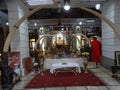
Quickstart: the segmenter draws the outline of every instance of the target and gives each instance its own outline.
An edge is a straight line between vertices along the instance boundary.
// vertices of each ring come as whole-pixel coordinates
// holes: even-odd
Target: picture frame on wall
[[[120,66],[120,51],[115,51],[115,65]]]

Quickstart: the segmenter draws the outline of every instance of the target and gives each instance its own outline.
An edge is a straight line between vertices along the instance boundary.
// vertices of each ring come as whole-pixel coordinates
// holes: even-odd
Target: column
[[[103,21],[102,22],[102,57],[103,55],[102,60],[102,65],[111,70],[111,66],[115,65],[114,64],[115,56],[115,51],[120,51],[120,41],[117,36],[113,29],[106,23]],[[109,0],[108,2],[103,5],[102,10],[102,14],[110,20],[113,22],[111,23],[113,23],[119,27],[120,21],[119,22],[120,18],[120,10],[119,12],[120,7],[120,5],[119,7],[120,1],[118,0]]]
[[[11,53],[13,51],[20,51],[20,62],[21,74],[24,75],[24,71],[23,67],[22,60],[24,57],[28,57],[29,55],[29,39],[27,20],[26,20],[20,25],[19,30],[16,31],[15,35],[14,35],[12,40],[10,44]],[[10,31],[11,29],[14,25],[23,15],[29,11],[25,5],[23,4],[21,0],[8,0],[7,4],[8,8],[8,13],[9,23],[9,27]]]

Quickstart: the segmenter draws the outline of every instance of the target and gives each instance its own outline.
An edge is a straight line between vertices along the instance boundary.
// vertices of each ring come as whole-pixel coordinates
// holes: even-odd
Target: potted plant
[[[83,61],[85,72],[86,74],[88,72],[87,67],[88,63],[88,59],[90,54],[89,52],[83,52],[82,55],[84,61]]]

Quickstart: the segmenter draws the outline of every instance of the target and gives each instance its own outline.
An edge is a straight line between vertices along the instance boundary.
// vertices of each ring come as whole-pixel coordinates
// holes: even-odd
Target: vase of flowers
[[[83,52],[82,55],[84,61],[83,61],[85,73],[89,72],[88,71],[87,66],[88,64],[89,52]]]

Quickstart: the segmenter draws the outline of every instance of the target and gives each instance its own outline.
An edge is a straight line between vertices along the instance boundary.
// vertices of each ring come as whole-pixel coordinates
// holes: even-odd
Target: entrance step
[[[91,61],[90,61],[87,66],[87,68],[96,68],[96,63]]]

